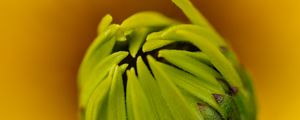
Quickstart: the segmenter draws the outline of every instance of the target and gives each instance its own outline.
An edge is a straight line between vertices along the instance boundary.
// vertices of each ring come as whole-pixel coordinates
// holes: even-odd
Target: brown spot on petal
[[[230,91],[231,89],[231,94],[234,95],[236,95],[238,91],[238,88],[236,87],[231,87]]]
[[[228,50],[228,48],[224,46],[221,46],[220,49],[222,53],[226,53]]]
[[[205,105],[201,103],[197,103],[198,109],[201,111],[205,109]]]
[[[222,102],[224,97],[222,96],[224,95],[218,94],[213,94],[214,98],[215,98],[216,102],[221,103]]]

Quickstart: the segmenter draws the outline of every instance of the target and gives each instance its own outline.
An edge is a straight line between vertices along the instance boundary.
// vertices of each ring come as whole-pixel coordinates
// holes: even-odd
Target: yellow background
[[[96,27],[102,16],[106,13],[111,13],[118,22],[135,12],[143,10],[157,10],[169,16],[179,19],[184,19],[179,10],[168,0],[0,0],[0,120],[77,120],[77,115],[76,72],[85,50],[96,34]],[[299,119],[300,97],[300,81],[299,77],[300,59],[300,0],[192,0],[216,28],[232,45],[239,57],[242,63],[249,68],[253,75],[259,106],[259,120],[295,120]]]

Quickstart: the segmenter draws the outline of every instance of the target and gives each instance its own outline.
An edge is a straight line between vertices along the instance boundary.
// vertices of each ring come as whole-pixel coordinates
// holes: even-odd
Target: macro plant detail
[[[188,0],[172,0],[183,12],[192,23],[187,24],[167,17],[159,13],[151,11],[136,13],[125,20],[120,24],[113,24],[111,15],[107,15],[101,20],[98,30],[98,35],[87,51],[79,70],[78,82],[80,95],[79,99],[81,111],[81,119],[84,120],[256,120],[256,111],[255,100],[251,80],[248,74],[240,64],[233,52],[223,39]]]

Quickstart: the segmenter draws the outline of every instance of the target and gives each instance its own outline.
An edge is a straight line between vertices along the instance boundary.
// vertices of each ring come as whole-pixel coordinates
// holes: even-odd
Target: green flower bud
[[[120,24],[112,24],[112,16],[106,15],[101,22],[98,29],[99,35],[91,45],[86,54],[80,67],[78,84],[79,84],[81,115],[82,120],[256,120],[256,110],[252,84],[249,76],[241,66],[230,48],[212,27],[188,0],[172,0],[185,14],[191,22],[191,24],[185,24],[167,17],[159,13],[150,11],[137,13],[128,18]]]

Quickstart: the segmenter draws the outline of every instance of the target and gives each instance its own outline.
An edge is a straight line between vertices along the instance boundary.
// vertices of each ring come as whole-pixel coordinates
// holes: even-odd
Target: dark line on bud
[[[142,56],[141,56],[143,61],[144,61],[145,64],[147,68],[150,72],[153,77],[154,77],[154,75],[151,69],[147,58],[147,54],[142,54]],[[155,54],[157,53],[152,53]],[[153,55],[152,54],[152,56],[153,56]]]
[[[127,91],[126,93],[127,85],[127,80],[128,82],[126,71],[122,74],[123,83],[124,93],[125,100],[126,99],[126,95]],[[125,101],[126,103],[126,100]]]
[[[192,43],[179,41],[177,42],[175,42],[165,46],[159,49],[160,50],[164,49],[168,49],[183,50],[193,52],[197,52],[195,51],[200,52],[198,51],[202,52],[201,51],[198,47],[194,46]]]

